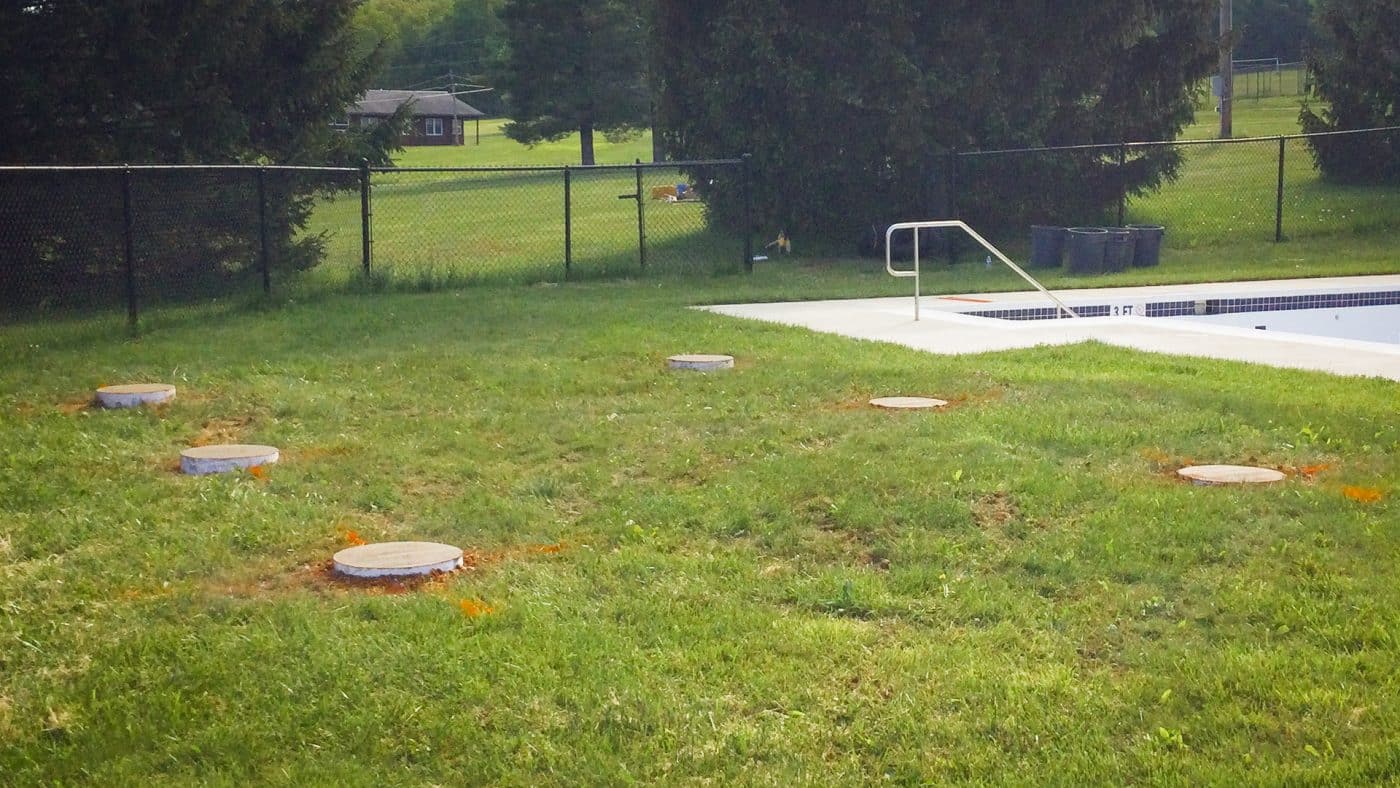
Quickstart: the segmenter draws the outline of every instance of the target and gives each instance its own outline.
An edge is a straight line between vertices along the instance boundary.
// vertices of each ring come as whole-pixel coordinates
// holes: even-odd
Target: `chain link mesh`
[[[730,161],[681,166],[653,165],[582,167],[375,170],[372,180],[373,270],[399,281],[420,281],[425,288],[448,282],[499,281],[542,281],[704,270],[738,265],[742,256],[742,239],[708,228],[701,192],[718,178],[736,180],[742,176],[739,162]]]
[[[359,209],[350,220],[313,221],[323,205],[358,190],[358,171],[308,168],[206,167],[3,168],[0,173],[0,305],[7,314],[39,310],[85,310],[126,306],[133,317],[144,307],[270,289],[274,281],[316,265],[333,247],[342,252],[358,242]]]
[[[1198,248],[1299,240],[1342,233],[1380,237],[1388,243],[1400,232],[1400,208],[1394,185],[1364,185],[1322,175],[1316,164],[1312,144],[1400,145],[1400,131],[1382,130],[1336,138],[1274,138],[1017,150],[958,155],[949,210],[1011,248],[1024,250],[1032,225],[1071,226],[1163,225],[1171,248]],[[1164,173],[1160,178],[1145,177],[1154,169]]]
[[[36,309],[90,309],[112,307],[125,303],[125,271],[122,173],[114,170],[12,170],[0,172],[0,306],[9,312]]]

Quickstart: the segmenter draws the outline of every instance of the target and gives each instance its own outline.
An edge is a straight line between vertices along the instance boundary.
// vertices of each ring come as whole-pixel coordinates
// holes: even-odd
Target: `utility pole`
[[[450,69],[448,75],[448,85],[449,95],[453,112],[452,123],[450,132],[453,145],[457,144],[459,124],[456,107],[457,97],[456,95],[457,91],[454,72]]]
[[[1233,70],[1232,66],[1233,42],[1232,0],[1220,0],[1220,36],[1219,51],[1220,99],[1220,138],[1227,139],[1232,137]]]

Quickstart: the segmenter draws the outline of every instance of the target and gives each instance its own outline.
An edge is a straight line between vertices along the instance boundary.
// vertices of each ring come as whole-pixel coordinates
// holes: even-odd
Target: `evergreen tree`
[[[848,237],[870,223],[937,213],[947,194],[946,152],[957,150],[1170,138],[1193,117],[1194,92],[1215,58],[1215,0],[1135,0],[1116,4],[1084,0],[1011,0],[1007,2],[870,0],[857,4],[827,0],[720,0],[710,3],[658,0],[657,38],[670,54],[659,62],[666,88],[660,114],[672,155],[696,159],[752,152],[758,173],[753,203],[762,222],[796,231]],[[1101,206],[1115,194],[1122,174],[1100,156],[1072,162],[1067,157],[1020,158],[982,167],[982,182],[999,179],[1008,187],[986,206],[962,203],[964,217],[1012,218],[1032,203],[1046,201],[1034,185],[1051,177],[1082,186],[1075,194],[1081,205],[1050,206],[1066,212]],[[1168,154],[1136,160],[1125,177],[1130,188],[1147,189],[1171,173],[1175,160]],[[732,218],[739,200],[716,190],[710,197],[713,216]]]
[[[0,161],[79,163],[126,162],[187,163],[319,163],[365,153],[383,161],[385,152],[379,140],[366,139],[363,146],[348,145],[328,127],[365,88],[375,61],[373,54],[356,51],[349,22],[360,0],[303,0],[294,4],[270,0],[36,0],[0,9]]]
[[[1307,133],[1394,126],[1400,125],[1400,0],[1320,0],[1316,17],[1317,43],[1308,60],[1314,78],[1316,94],[1325,102],[1320,108],[1304,105],[1299,118]],[[1334,178],[1373,183],[1400,183],[1400,131],[1387,134],[1344,135],[1308,139],[1315,159],[1325,174]]]
[[[582,164],[594,164],[594,132],[614,138],[638,132],[650,121],[650,93],[646,79],[647,49],[646,21],[638,0],[506,0],[501,12],[510,52],[496,79],[512,119],[503,129],[510,138],[529,144],[559,139],[575,131],[580,133]]]
[[[31,0],[0,6],[0,162],[19,164],[270,164],[357,165],[362,157],[387,165],[402,119],[370,129],[334,130],[331,125],[364,90],[377,56],[356,47],[350,22],[360,0]],[[281,268],[308,268],[320,259],[324,239],[303,233],[316,195],[353,186],[355,178],[279,173],[259,183],[254,172],[230,171],[141,173],[132,189],[140,259],[138,277],[167,293],[180,284],[217,287],[254,269],[260,259],[259,206],[265,207],[272,258]],[[0,254],[0,303],[32,303],[59,293],[106,291],[122,264],[122,180],[111,174],[11,173],[0,187]]]

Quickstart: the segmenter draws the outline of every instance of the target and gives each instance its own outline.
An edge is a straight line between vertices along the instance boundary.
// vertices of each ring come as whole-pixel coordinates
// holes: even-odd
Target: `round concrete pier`
[[[185,449],[181,453],[181,469],[183,473],[191,475],[202,475],[227,472],[235,470],[276,463],[280,457],[278,448],[262,445],[222,444]]]
[[[438,572],[449,572],[463,566],[463,551],[459,548],[445,544],[428,542],[384,542],[350,547],[337,552],[333,557],[334,571],[347,576],[361,578],[392,578],[422,576]]]
[[[947,406],[948,402],[940,399],[918,396],[891,396],[872,399],[869,404],[875,407],[884,409],[901,410],[936,409]]]
[[[672,369],[677,369],[699,371],[709,371],[734,368],[734,357],[727,355],[705,354],[682,354],[668,357],[668,366]]]
[[[1273,469],[1247,466],[1225,465],[1186,466],[1177,471],[1179,476],[1199,485],[1237,485],[1273,483],[1284,480],[1285,474]]]
[[[162,403],[174,399],[176,392],[175,386],[166,384],[124,384],[100,387],[96,391],[96,397],[101,406],[108,409],[138,407],[142,405]]]

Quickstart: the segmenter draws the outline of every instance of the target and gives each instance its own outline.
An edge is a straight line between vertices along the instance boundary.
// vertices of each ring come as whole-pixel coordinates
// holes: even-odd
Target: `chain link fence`
[[[1170,247],[1192,248],[1313,239],[1342,234],[1400,240],[1400,185],[1370,185],[1323,177],[1316,164],[1315,147],[1357,145],[1377,149],[1400,149],[1400,128],[1248,139],[1135,143],[969,152],[947,156],[943,165],[951,182],[945,212],[986,230],[1011,249],[1024,249],[1032,226],[1116,226],[1144,224],[1166,226]]]
[[[370,269],[373,275],[428,286],[451,282],[500,281],[530,282],[658,273],[683,273],[741,266],[745,259],[745,241],[736,234],[714,230],[706,215],[705,192],[747,177],[743,159],[578,167],[388,168],[369,171],[373,235]]]
[[[486,281],[523,282],[740,269],[751,256],[749,238],[711,228],[704,197],[711,189],[743,187],[748,169],[743,159],[612,166],[408,169],[184,166],[0,167],[0,314],[125,308],[134,326],[142,309],[154,305],[273,290],[282,281],[316,267],[315,275],[302,280],[329,287],[361,276],[410,290]]]
[[[330,242],[331,228],[309,229],[310,219],[322,204],[358,188],[359,171],[352,169],[224,166],[220,167],[134,166],[0,168],[0,306],[5,312],[98,310],[124,306],[133,324],[144,306],[271,290],[274,282],[315,265]]]
[[[704,161],[581,167],[501,167],[412,169],[174,166],[0,168],[0,313],[125,308],[132,323],[145,306],[272,290],[295,278],[322,287],[362,278],[399,289],[426,289],[484,281],[525,282],[739,270],[753,266],[752,223],[747,196],[753,175],[745,158]],[[1077,226],[1164,225],[1169,248],[1202,248],[1317,238],[1344,233],[1391,243],[1400,239],[1400,203],[1396,187],[1340,182],[1319,174],[1314,155],[1318,146],[1353,146],[1361,152],[1400,149],[1400,128],[1237,140],[1136,143],[954,153],[944,156],[931,181],[932,214],[964,219],[1013,251],[1025,251],[1032,225]],[[734,215],[714,222],[706,196],[724,194]],[[718,230],[720,225],[750,228],[750,232]],[[957,256],[951,237],[941,248]]]
[[[1312,91],[1312,78],[1304,62],[1283,63],[1274,61],[1254,61],[1244,62],[1236,61],[1233,66],[1232,95],[1235,100],[1255,100],[1282,96],[1297,97],[1310,95]]]

